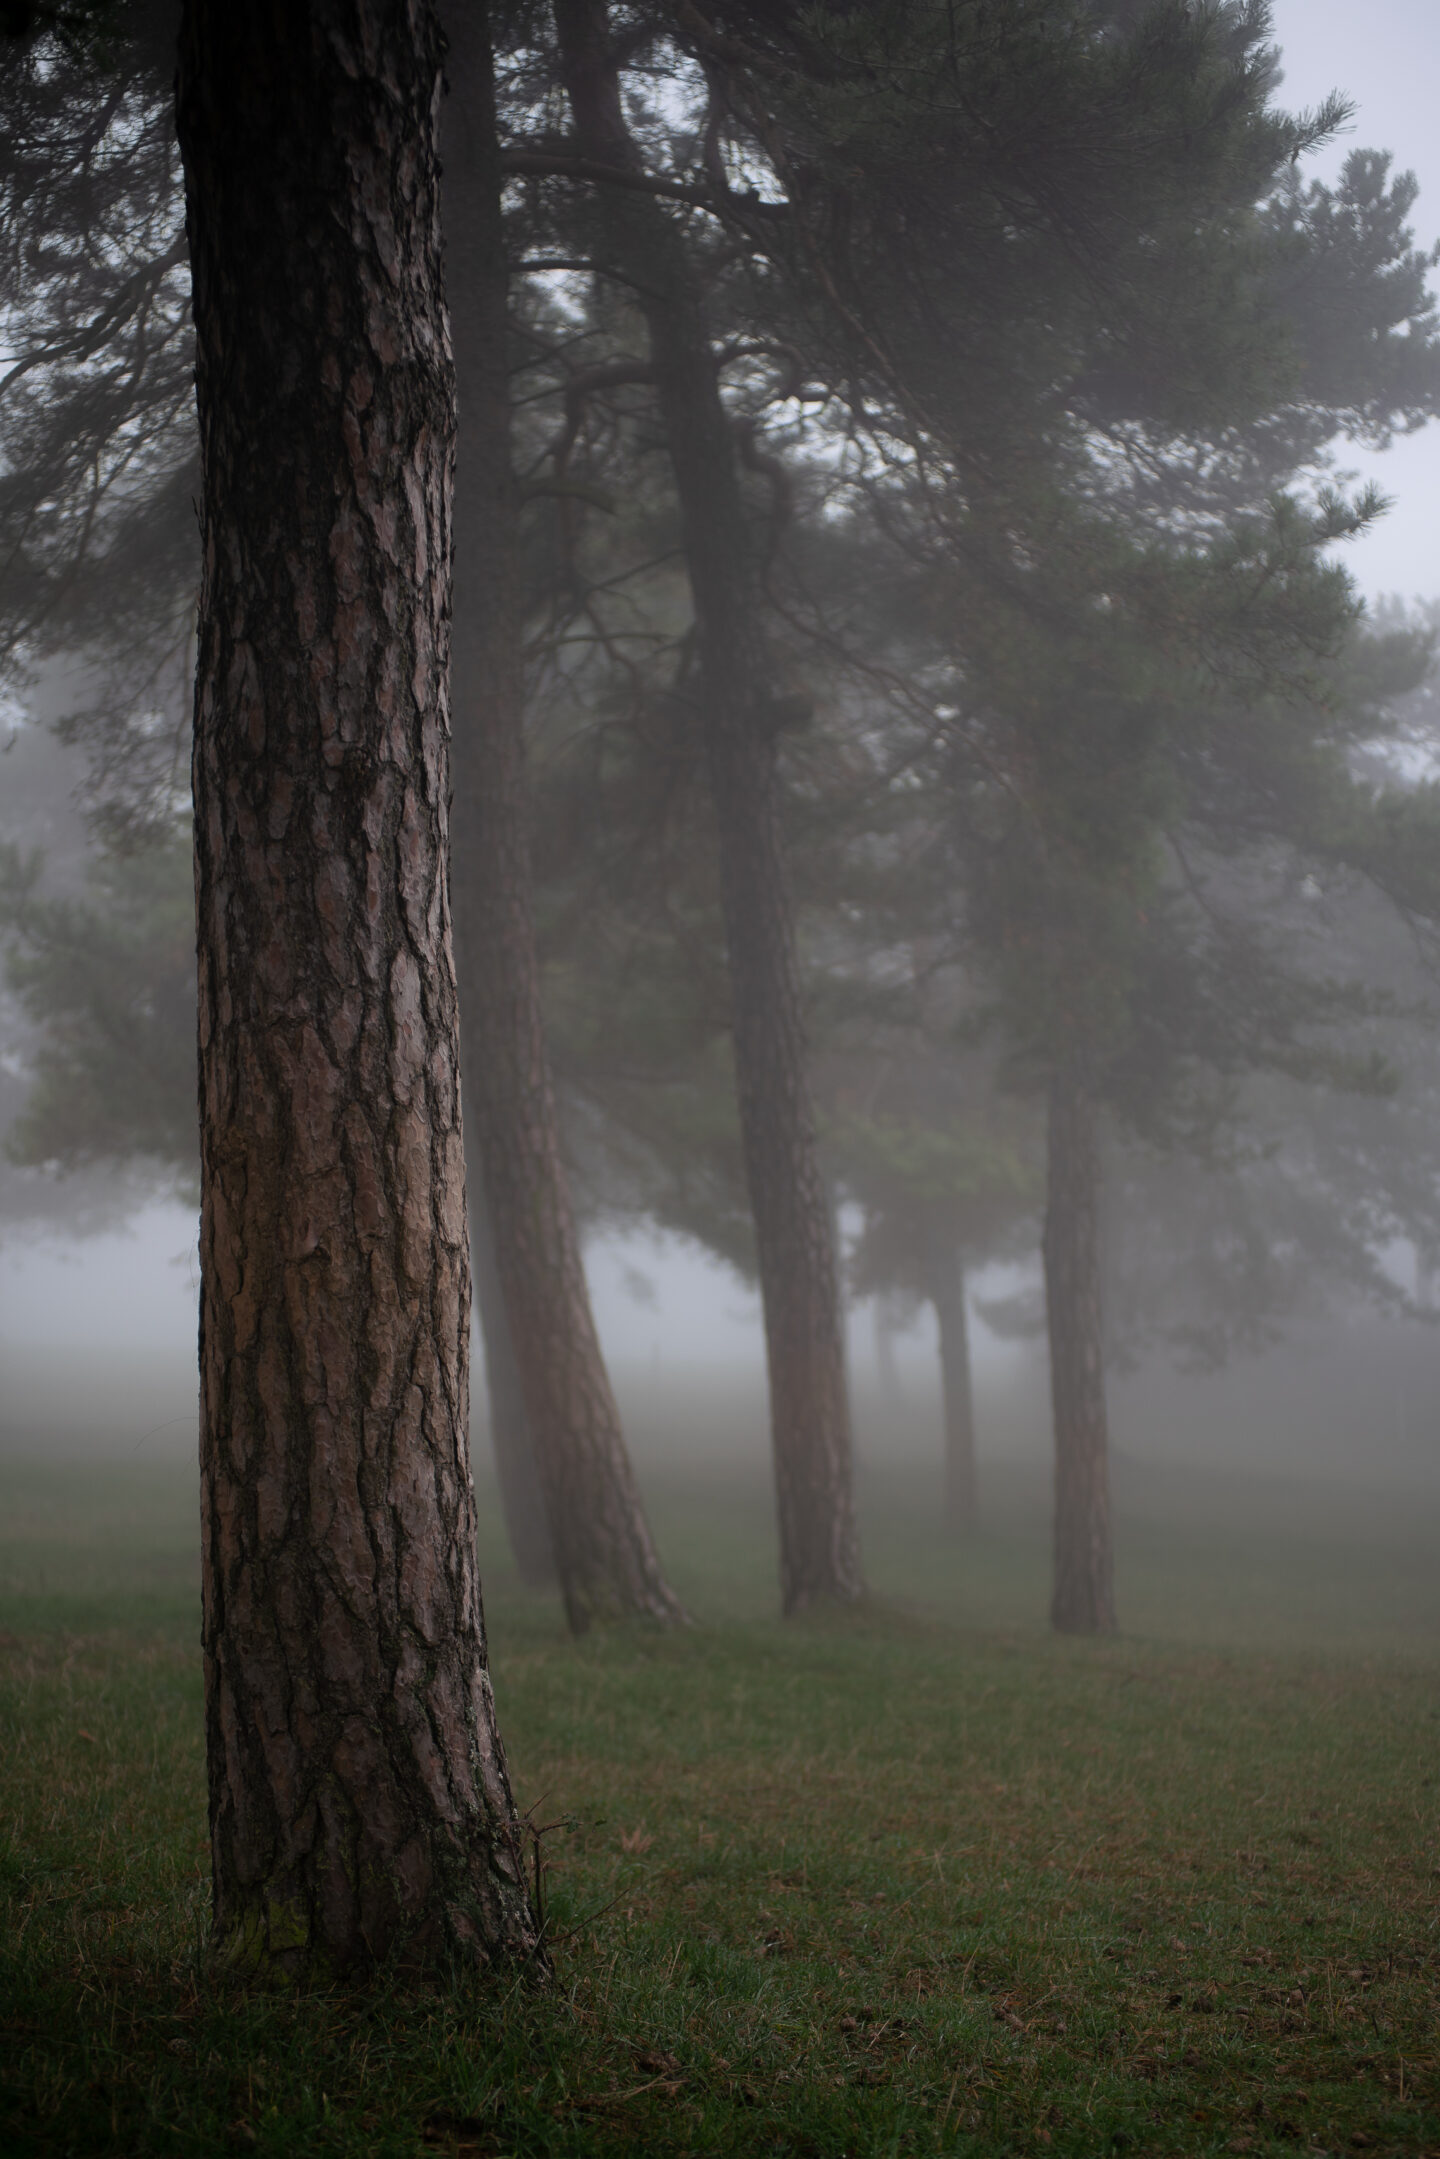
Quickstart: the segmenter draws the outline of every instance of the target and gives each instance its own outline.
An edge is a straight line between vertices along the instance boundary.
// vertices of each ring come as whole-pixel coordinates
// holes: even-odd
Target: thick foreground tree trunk
[[[929,1270],[930,1298],[937,1317],[944,1435],[944,1506],[946,1526],[953,1532],[964,1533],[977,1528],[979,1517],[972,1376],[969,1345],[965,1270],[954,1241],[944,1240],[931,1252]]]
[[[764,655],[761,604],[736,457],[699,290],[681,234],[657,200],[643,191],[602,184],[599,199],[606,247],[644,312],[677,489],[698,637],[701,718],[716,816],[722,901],[729,955],[738,1097],[749,1195],[754,1216],[767,1341],[784,1610],[792,1613],[821,1600],[853,1601],[863,1590],[853,1502],[852,1444],[835,1251],[807,1077],[791,912],[782,868],[775,712]],[[611,170],[639,171],[641,163],[624,119],[604,0],[554,0],[562,63],[580,153]]]
[[[513,1349],[492,1230],[485,1207],[476,1200],[483,1187],[483,1168],[469,1158],[474,1149],[467,1145],[467,1175],[471,1196],[470,1222],[474,1301],[483,1341],[490,1436],[507,1538],[522,1581],[531,1588],[554,1588],[557,1580],[549,1521],[529,1425],[520,1373]]]
[[[1099,1233],[1100,1172],[1096,1104],[1077,1071],[1063,1068],[1052,1077],[1049,1094],[1047,1200],[1043,1238],[1055,1448],[1054,1577],[1051,1621],[1057,1630],[1080,1633],[1112,1632],[1115,1624],[1106,1395],[1104,1378]]]
[[[512,1344],[550,1525],[551,1547],[570,1624],[579,1633],[594,1621],[640,1613],[669,1624],[686,1617],[662,1573],[647,1526],[595,1328],[565,1174],[544,1027],[531,900],[521,654],[507,358],[507,279],[486,8],[472,2],[452,9],[445,195],[450,290],[460,392],[454,624],[455,924],[464,984],[462,1016],[467,1121],[480,1160]]]
[[[436,153],[440,43],[425,0],[297,0],[285,7],[185,0],[177,114],[186,170],[203,468],[203,552],[194,761],[200,1003],[202,1507],[207,1742],[216,1944],[238,1963],[333,1974],[388,1956],[535,1954],[538,1943],[486,1662],[467,1445],[469,1292],[456,1004],[447,885],[449,512],[454,399],[441,285]]]

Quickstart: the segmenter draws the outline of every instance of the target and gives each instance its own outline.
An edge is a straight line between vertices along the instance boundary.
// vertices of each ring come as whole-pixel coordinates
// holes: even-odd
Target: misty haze
[[[884,0],[875,5],[329,0],[20,0],[0,20],[0,2137],[5,2153],[981,2155],[1440,2152],[1440,1708],[1440,20],[1427,0]]]

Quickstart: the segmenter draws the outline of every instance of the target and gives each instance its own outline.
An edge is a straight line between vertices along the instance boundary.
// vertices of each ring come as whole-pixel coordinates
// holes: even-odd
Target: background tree
[[[445,209],[460,398],[456,510],[455,664],[456,890],[469,1134],[505,1309],[486,1321],[495,1352],[492,1421],[517,1551],[533,1556],[532,1505],[524,1483],[530,1448],[538,1468],[554,1562],[571,1627],[635,1612],[669,1624],[685,1616],[661,1571],[643,1512],[593,1321],[565,1174],[546,1040],[531,906],[524,740],[523,606],[510,426],[508,282],[487,9],[473,5],[452,16]],[[524,1434],[506,1416],[507,1334],[524,1406]]]
[[[1150,9],[1115,20],[1062,5],[977,19],[919,5],[826,21],[737,7],[724,15],[747,39],[697,47],[725,80],[732,136],[770,159],[794,207],[785,259],[807,350],[826,353],[855,410],[884,418],[867,430],[870,511],[905,551],[911,580],[933,573],[932,620],[952,653],[956,748],[974,808],[957,861],[977,921],[990,904],[988,951],[1026,985],[1010,1009],[1027,1042],[1045,1014],[1049,1136],[1045,1252],[1057,1452],[1055,1624],[1085,1630],[1113,1625],[1099,1256],[1097,1085],[1123,1005],[1165,815],[1156,726],[1170,693],[1165,670],[1219,668],[1258,687],[1341,636],[1347,597],[1314,558],[1352,523],[1338,502],[1323,503],[1315,521],[1280,508],[1265,538],[1265,496],[1347,423],[1372,430],[1423,414],[1434,400],[1433,319],[1415,251],[1372,169],[1352,159],[1340,190],[1297,197],[1284,176],[1337,110],[1294,123],[1268,104],[1274,64],[1256,11]],[[1318,290],[1345,291],[1347,334],[1324,343],[1327,366],[1299,389],[1286,340]],[[922,119],[909,91],[918,70],[933,87]],[[986,822],[1010,844],[987,846]]]
[[[831,1221],[816,1153],[790,916],[780,848],[774,743],[782,709],[767,655],[754,545],[740,488],[738,454],[723,401],[699,277],[684,239],[645,184],[644,167],[626,124],[604,0],[555,0],[559,56],[580,158],[641,183],[601,186],[595,207],[601,248],[634,291],[644,323],[675,484],[695,618],[695,702],[715,808],[722,906],[729,955],[737,1088],[765,1316],[784,1610],[792,1613],[824,1599],[854,1600],[861,1592],[841,1309]]]
[[[999,1097],[975,1060],[912,1042],[909,1057],[888,1059],[858,1107],[843,1107],[828,1120],[827,1139],[844,1189],[864,1210],[848,1269],[853,1290],[861,1294],[898,1296],[911,1308],[928,1303],[936,1321],[941,1383],[944,1518],[951,1531],[968,1534],[980,1525],[980,1507],[966,1277],[970,1269],[1024,1248],[1038,1208],[1034,1119],[1012,1098]]]

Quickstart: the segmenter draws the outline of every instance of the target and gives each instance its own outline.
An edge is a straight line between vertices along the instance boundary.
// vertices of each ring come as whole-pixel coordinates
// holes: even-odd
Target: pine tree
[[[231,1961],[286,1970],[348,1972],[377,1958],[541,1956],[486,1662],[467,1454],[469,1301],[457,1015],[448,898],[448,626],[454,395],[441,277],[438,151],[441,39],[432,9],[333,0],[271,15],[190,0],[183,17],[177,97],[192,252],[203,489],[203,557],[194,764],[200,986],[202,1503],[206,1717],[216,1942]]]
[[[738,450],[724,405],[699,277],[684,239],[651,192],[625,120],[604,0],[555,0],[559,58],[581,159],[641,184],[601,185],[595,206],[602,251],[634,290],[644,322],[675,483],[695,617],[696,703],[715,810],[741,1124],[765,1315],[779,1527],[782,1604],[789,1613],[827,1599],[851,1601],[861,1593],[841,1307],[831,1219],[816,1151],[790,909],[780,843],[775,742],[782,710],[767,657],[756,553],[740,488]]]
[[[530,887],[517,493],[511,462],[506,249],[487,12],[474,4],[451,24],[446,216],[461,409],[456,502],[455,709],[456,910],[470,1147],[503,1297],[503,1314],[486,1318],[487,1339],[507,1334],[524,1405],[525,1434],[540,1476],[554,1564],[572,1629],[637,1612],[669,1625],[686,1616],[658,1565],[592,1317],[565,1171],[546,1040]],[[492,1426],[503,1461],[502,1488],[517,1500],[515,1544],[534,1560],[530,1505],[522,1498],[526,1460],[513,1426],[494,1414],[506,1374],[505,1345],[497,1340],[492,1373]]]
[[[1275,63],[1256,9],[1101,11],[1062,1],[981,11],[908,4],[825,17],[739,3],[693,31],[696,53],[725,86],[725,128],[784,185],[790,212],[771,250],[792,295],[794,335],[848,400],[862,495],[924,594],[937,713],[949,711],[965,845],[956,852],[973,943],[999,985],[1014,1050],[1047,1092],[1049,1182],[1044,1239],[1057,1452],[1055,1624],[1087,1631],[1114,1625],[1099,1257],[1100,1098],[1133,1012],[1149,905],[1160,894],[1184,729],[1217,750],[1210,676],[1224,683],[1233,709],[1252,711],[1339,643],[1353,612],[1342,575],[1321,567],[1320,550],[1374,511],[1322,495],[1313,513],[1271,496],[1337,432],[1411,424],[1435,406],[1440,376],[1433,312],[1403,218],[1409,189],[1386,192],[1383,162],[1351,159],[1338,191],[1295,188],[1290,164],[1337,119],[1337,108],[1294,122],[1268,104]],[[1315,376],[1301,370],[1295,340],[1334,304]],[[1297,1021],[1295,999],[1281,1003],[1269,1048]]]

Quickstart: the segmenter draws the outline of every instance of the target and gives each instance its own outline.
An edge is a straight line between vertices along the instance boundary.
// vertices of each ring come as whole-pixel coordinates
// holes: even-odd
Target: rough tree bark
[[[1115,1618],[1099,1243],[1100,1168],[1096,1103],[1079,1068],[1064,1064],[1053,1074],[1049,1088],[1047,1198],[1043,1240],[1055,1447],[1054,1579],[1051,1618],[1056,1630],[1080,1633],[1114,1632]]]
[[[216,1946],[241,1965],[345,1973],[383,1956],[538,1954],[486,1659],[467,1448],[469,1279],[447,874],[449,529],[454,396],[441,284],[436,155],[440,41],[427,0],[309,0],[288,6],[185,0],[179,52],[178,123],[186,170],[203,468],[203,551],[194,747],[202,1178],[201,1421],[206,1716]]]
[[[700,293],[683,237],[658,200],[640,190],[602,185],[598,197],[605,244],[644,313],[675,479],[697,631],[700,713],[718,832],[721,892],[730,966],[735,1063],[748,1190],[755,1222],[767,1343],[784,1610],[792,1613],[821,1600],[852,1601],[863,1593],[854,1510],[851,1430],[833,1229],[818,1161],[805,1055],[792,921],[782,864],[775,703],[764,650],[761,597],[737,461]],[[643,169],[625,122],[604,0],[554,0],[562,67],[580,154],[612,170]]]
[[[490,1437],[508,1542],[522,1581],[531,1588],[555,1588],[557,1580],[549,1521],[527,1415],[522,1382],[511,1339],[495,1245],[487,1210],[477,1199],[483,1188],[483,1168],[476,1158],[467,1121],[467,1180],[471,1196],[470,1223],[474,1301],[483,1340]]]
[[[941,1236],[929,1254],[928,1281],[930,1299],[937,1317],[944,1437],[944,1511],[947,1528],[962,1534],[976,1528],[979,1518],[972,1377],[969,1346],[965,1269],[954,1239]]]
[[[638,1613],[669,1624],[686,1617],[661,1570],[648,1529],[594,1324],[565,1173],[545,1037],[531,899],[507,341],[507,281],[487,8],[473,3],[451,9],[445,195],[451,306],[460,390],[454,627],[455,924],[465,989],[462,1016],[467,1121],[480,1161],[510,1333],[550,1526],[552,1550],[570,1624],[577,1633],[596,1620]]]

